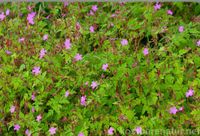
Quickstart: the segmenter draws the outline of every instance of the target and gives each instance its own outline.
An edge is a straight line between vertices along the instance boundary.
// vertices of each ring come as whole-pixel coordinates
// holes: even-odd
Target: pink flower
[[[32,7],[30,6],[28,6],[28,10],[31,11],[32,9]]]
[[[45,55],[47,52],[44,48],[42,49],[41,49],[40,53],[40,57],[38,58],[42,59]]]
[[[37,121],[40,122],[42,118],[41,114],[39,114],[36,118]]]
[[[112,14],[111,16],[112,18],[116,17],[116,14]]]
[[[105,72],[107,70],[108,66],[108,64],[103,64],[102,68]]]
[[[19,42],[22,42],[26,39],[23,37],[19,39]]]
[[[91,85],[92,89],[94,89],[98,86],[97,82],[93,81]]]
[[[183,111],[184,109],[184,107],[180,107],[178,111]]]
[[[82,96],[81,98],[81,102],[80,100],[81,105],[86,106],[86,96]]]
[[[79,22],[77,22],[76,25],[76,29],[79,30],[80,30],[81,27]]]
[[[90,32],[93,33],[94,33],[94,27],[92,26],[90,26]]]
[[[84,84],[87,85],[88,85],[89,82],[88,81]]]
[[[49,15],[45,18],[48,19],[49,19],[50,15]]]
[[[93,5],[92,8],[92,9],[95,13],[98,9],[97,5]]]
[[[57,128],[52,127],[49,129],[50,135],[52,135],[56,134],[56,132]]]
[[[172,10],[167,10],[167,14],[172,15],[173,15],[173,14]]]
[[[122,47],[123,46],[128,45],[128,40],[126,39],[122,39],[121,42]]]
[[[18,131],[20,129],[20,125],[19,124],[15,124],[14,126],[14,130]]]
[[[174,105],[172,108],[171,106],[169,113],[172,114],[176,114],[178,111],[176,107]]]
[[[64,7],[68,6],[69,4],[66,0],[64,3]]]
[[[25,132],[25,133],[27,136],[31,136],[31,134],[27,128]]]
[[[63,13],[62,12],[62,17],[65,17],[67,15]]]
[[[11,106],[10,111],[12,113],[14,113],[16,108],[15,106]]]
[[[136,133],[137,134],[142,134],[142,128],[140,127],[138,127],[135,129]]]
[[[179,26],[179,32],[183,32],[184,31],[184,27],[183,26]]]
[[[76,54],[75,58],[74,56],[75,60],[75,61],[79,61],[82,60],[82,55],[78,53],[79,54]]]
[[[4,20],[6,16],[5,16],[3,11],[0,15],[0,20],[3,21]]]
[[[12,54],[12,52],[8,50],[4,51],[7,52],[5,53],[9,55]]]
[[[6,15],[7,17],[10,13],[10,10],[8,8],[6,11]]]
[[[91,9],[89,15],[93,16],[94,14],[94,13]]]
[[[187,97],[193,96],[194,92],[194,90],[190,89],[186,92],[186,97],[189,98]]]
[[[66,39],[64,45],[67,50],[71,48],[71,44],[70,39]]]
[[[37,67],[35,66],[32,71],[33,74],[37,75],[41,73],[40,68],[41,67]]]
[[[34,23],[34,18],[36,14],[36,12],[32,12],[28,14],[27,19],[29,24],[33,25]]]
[[[157,2],[154,6],[154,10],[156,11],[160,9],[161,8],[161,4],[160,4]]]
[[[46,34],[43,36],[43,40],[46,41],[48,38],[48,34]]]
[[[196,44],[198,45],[196,46],[200,46],[200,40],[198,40]]]
[[[144,48],[143,53],[145,56],[149,54],[148,49],[149,48]]]
[[[35,108],[33,106],[31,111],[34,113],[35,112]]]
[[[69,95],[69,91],[68,89],[65,93],[65,97],[68,97]]]
[[[36,95],[32,94],[31,99],[32,100],[34,101],[35,100],[35,96]]]
[[[105,75],[103,74],[102,73],[101,78],[105,78]]]
[[[85,135],[81,132],[77,135],[79,136],[83,136]]]
[[[114,133],[114,128],[112,127],[111,126],[108,130],[108,135],[113,135]]]

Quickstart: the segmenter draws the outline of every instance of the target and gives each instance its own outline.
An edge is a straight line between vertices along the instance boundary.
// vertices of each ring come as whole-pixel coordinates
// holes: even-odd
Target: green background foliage
[[[200,47],[196,46],[196,42],[200,39],[200,5],[197,3],[162,3],[161,9],[157,11],[154,10],[154,3],[71,3],[65,7],[63,3],[53,3],[40,2],[36,3],[8,3],[0,5],[1,10],[5,12],[6,9],[10,9],[10,15],[0,22],[0,98],[0,134],[5,136],[16,135],[22,136],[27,128],[31,131],[33,136],[44,135],[49,135],[48,129],[52,126],[58,128],[55,135],[66,136],[71,136],[78,135],[79,131],[91,136],[100,135],[107,135],[107,130],[112,126],[115,130],[114,135],[126,135],[126,129],[134,129],[138,126],[141,126],[143,130],[148,129],[200,129],[200,95],[199,91],[200,85]],[[27,6],[31,6],[33,11],[37,13],[33,25],[28,24],[26,18],[29,11]],[[179,112],[175,115],[170,114],[169,109],[173,106],[179,107],[184,106],[184,111]],[[37,77],[31,73],[34,66],[40,66],[42,72]],[[69,51],[63,47],[66,37],[71,40],[72,47]],[[189,88],[194,88],[194,97],[185,98],[185,94]],[[94,4],[98,5],[98,9],[93,16],[87,15]],[[87,106],[80,105],[80,99],[82,95],[87,95]],[[47,53],[43,59],[39,59],[39,53],[42,48],[46,49]],[[82,54],[83,58],[81,61],[75,62],[73,57],[78,53]],[[98,85],[96,89],[92,90],[90,86],[93,81],[97,81]],[[128,39],[128,45],[123,47],[120,43],[122,39]],[[21,128],[16,133],[13,129],[14,124],[20,124]],[[16,113],[10,114],[10,108],[12,105],[16,106]],[[144,57],[143,50],[145,47],[149,49],[149,54]],[[105,71],[102,70],[102,65],[107,63],[110,67]],[[49,34],[47,42],[42,40],[43,34]],[[42,118],[41,122],[36,122],[36,116],[41,114]],[[178,30],[179,26],[184,26],[184,32],[180,33]],[[95,32],[91,33],[89,29],[91,25],[95,27]],[[32,102],[31,97],[32,93],[35,93],[36,99]],[[173,15],[168,15],[166,11],[170,9],[173,11]],[[81,26],[80,30],[75,29],[78,21]],[[26,38],[24,42],[17,41],[22,37]],[[69,90],[70,94],[66,99],[65,92]],[[11,55],[6,54],[6,50],[12,51]],[[35,113],[31,111],[32,107],[35,107]],[[112,14],[117,14],[113,18]],[[45,18],[49,15],[49,19]]]

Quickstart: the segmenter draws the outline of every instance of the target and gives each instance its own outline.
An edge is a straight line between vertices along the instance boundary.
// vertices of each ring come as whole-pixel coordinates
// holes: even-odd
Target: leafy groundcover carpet
[[[178,2],[164,3],[150,3],[88,2],[82,3],[46,2],[22,3],[0,3],[0,136],[47,136],[51,135],[62,136],[101,136],[112,135],[116,136],[135,135],[171,135],[175,136],[194,135],[200,135],[200,20],[200,3],[182,3]]]

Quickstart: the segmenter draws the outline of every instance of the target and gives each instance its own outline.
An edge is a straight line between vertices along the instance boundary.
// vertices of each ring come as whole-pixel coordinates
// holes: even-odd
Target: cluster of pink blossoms
[[[196,44],[198,45],[196,46],[200,46],[200,40],[198,40]]]
[[[6,16],[5,16],[3,11],[0,15],[0,20],[3,21],[4,20]]]
[[[43,36],[43,40],[46,41],[48,38],[48,34],[46,34]]]
[[[90,11],[89,15],[94,15],[94,13],[98,10],[98,6],[97,5],[93,5]],[[94,33],[95,31],[94,26],[90,26],[90,28],[89,29],[91,33]]]
[[[6,13],[5,15],[3,11],[0,15],[0,21],[3,21],[7,15],[8,16],[10,14],[10,10],[8,9],[7,8]]]
[[[82,96],[81,98],[81,102],[80,100],[81,105],[86,106],[86,96]]]
[[[154,10],[156,11],[160,9],[161,7],[161,3],[157,2],[154,6]],[[169,15],[173,15],[173,11],[171,10],[167,10],[167,14]]]
[[[20,37],[18,41],[20,42],[24,42],[25,38],[23,36],[21,39]]]
[[[98,6],[97,5],[93,5],[89,13],[89,15],[93,16],[96,11],[98,10]]]
[[[185,108],[181,107],[178,109],[174,106],[170,108],[169,112],[170,114],[174,114],[174,115],[178,112],[184,111],[182,110]]]
[[[108,64],[103,64],[102,67],[103,70],[106,71],[108,67]]]
[[[154,10],[156,11],[160,9],[161,8],[161,4],[157,2],[154,6]]]
[[[69,90],[68,89],[65,93],[65,97],[68,97],[70,93],[69,94]]]
[[[40,67],[35,66],[32,71],[33,74],[36,75],[40,74],[41,72]]]
[[[4,51],[7,52],[5,53],[9,55],[12,54],[12,52],[8,50]]]
[[[37,13],[33,12],[29,14],[28,15],[27,19],[29,23],[30,24],[34,24],[34,18],[36,14]],[[178,112],[183,111],[183,109],[185,108],[181,107],[178,109],[174,106],[170,108],[170,114],[175,114]],[[66,39],[64,45],[66,49],[70,49],[71,48],[71,44],[70,39]],[[190,89],[186,92],[186,96],[187,98],[193,96],[194,92],[194,90]],[[40,67],[34,67],[32,71],[33,74],[38,75],[41,71],[40,72]],[[57,128],[53,127],[52,126],[49,130],[50,134],[52,135],[56,134],[56,132]],[[82,96],[81,99],[81,105],[87,106],[86,105],[86,96]],[[94,14],[94,12],[96,12],[98,8],[97,5],[93,5],[90,14]],[[40,59],[43,58],[47,51],[44,49],[43,48],[40,52]],[[93,90],[97,88],[98,85],[97,82],[93,81],[91,85],[91,87]],[[114,133],[114,128],[112,127],[111,126],[108,130],[108,135],[113,135]],[[74,58],[77,61],[82,60],[82,55],[78,53]],[[128,40],[124,39],[121,40],[121,45],[123,46],[128,45]],[[141,134],[142,133],[142,129],[141,127],[137,127],[135,130],[137,134]],[[159,10],[161,8],[161,4],[157,3],[156,4],[154,7],[155,10]],[[15,124],[14,126],[14,130],[17,131],[20,129],[20,125],[19,124]],[[145,56],[149,54],[148,49],[149,48],[144,48],[143,53]],[[0,15],[0,19],[1,21],[4,20],[5,16],[3,11]],[[108,67],[108,64],[103,64],[102,67],[103,70],[106,71]],[[42,117],[41,114],[39,114],[36,119],[38,122],[41,121]],[[13,106],[10,108],[10,112],[13,113],[15,112],[15,106]],[[183,32],[184,31],[184,27],[182,26],[179,27],[179,32]],[[43,36],[43,40],[45,41],[48,39],[48,35],[47,34]],[[90,32],[93,33],[94,33],[94,27],[92,26],[90,26]],[[173,13],[170,9],[169,11],[168,9],[167,14],[172,15],[173,15]],[[65,93],[65,97],[68,97],[69,95],[69,91],[66,91]],[[28,129],[25,131],[26,135],[31,135]],[[79,136],[83,136],[85,135],[81,132],[77,135]],[[197,41],[197,46],[200,46],[200,40]],[[76,25],[77,29],[80,29],[80,25],[78,24]],[[21,42],[24,41],[24,38],[22,38],[18,40]],[[36,99],[35,98],[34,94],[33,96],[32,94],[32,100]],[[6,11],[6,15],[9,15],[9,12],[11,11]]]
[[[79,22],[77,22],[76,25],[76,29],[79,30],[80,30],[81,26]]]
[[[108,130],[108,135],[113,135],[114,133],[114,128],[112,127],[111,126]]]
[[[121,45],[124,46],[128,45],[128,40],[126,39],[122,39],[121,41]],[[149,53],[148,48],[144,48],[143,53],[146,57]],[[105,70],[106,65],[103,65],[104,67]],[[103,69],[103,68],[102,67],[102,69]]]
[[[49,131],[50,135],[55,135],[56,133],[57,128],[53,127],[50,127]],[[21,127],[19,124],[15,124],[14,126],[14,130],[17,131],[19,131]],[[31,131],[30,133],[29,129],[26,129],[25,133],[27,136],[31,136]]]
[[[15,124],[14,126],[14,130],[17,131],[19,131],[21,127],[19,124]],[[26,129],[25,133],[27,136],[31,136],[31,131],[30,133],[29,129]]]
[[[186,93],[187,94],[185,94],[187,98],[193,96],[194,92],[194,90],[193,89],[189,89]]]
[[[183,26],[179,26],[179,31],[180,33],[184,31],[184,27]]]
[[[98,86],[98,83],[94,81],[93,80],[91,86],[93,90],[97,88],[96,87]]]
[[[15,124],[14,126],[14,130],[17,131],[19,131],[20,127],[20,125],[19,124]]]
[[[42,49],[41,49],[40,53],[40,57],[38,58],[42,59],[45,55],[47,52],[44,48]]]
[[[149,48],[144,48],[143,53],[145,56],[149,54],[148,49]]]
[[[121,45],[124,46],[128,45],[128,40],[126,39],[122,39],[121,41]]]
[[[52,135],[56,134],[56,132],[57,128],[53,127],[52,126],[49,130],[51,136]]]
[[[139,126],[135,128],[136,134],[142,134],[142,128]]]
[[[36,14],[36,12],[32,12],[28,14],[27,19],[28,23],[32,25],[34,24],[34,18]]]
[[[74,56],[75,61],[78,61],[82,60],[82,55],[78,53],[79,54],[76,54],[75,58]]]
[[[173,14],[172,10],[167,10],[167,14],[172,15],[173,15]]]
[[[95,31],[93,26],[90,26],[90,32],[92,33],[96,32]]]
[[[71,44],[70,39],[66,39],[64,43],[64,47],[68,50],[71,49]]]
[[[142,128],[139,126],[135,128],[136,135],[137,134],[142,134]],[[114,130],[116,130],[112,127],[110,127],[107,132],[108,135],[113,135],[114,134]]]
[[[14,113],[16,108],[15,106],[11,106],[10,111],[12,113]]]
[[[31,131],[30,133],[29,129],[26,129],[25,133],[27,136],[31,136]]]
[[[40,114],[36,117],[36,121],[39,122],[41,121],[42,117],[42,115]]]
[[[31,97],[31,100],[34,101],[35,101],[35,94],[33,93]]]
[[[82,96],[80,100],[80,104],[83,106],[86,106],[86,96],[84,96],[86,95]],[[91,87],[93,90],[97,88],[98,87],[98,83],[96,81],[92,81],[91,86]],[[85,85],[88,85],[88,82],[86,82]]]
[[[170,108],[169,111],[170,114],[177,114],[175,113],[180,112],[184,110],[184,107],[181,107],[178,109],[174,106]],[[189,89],[186,93],[185,95],[187,98],[193,96],[194,94],[194,90],[193,89]]]

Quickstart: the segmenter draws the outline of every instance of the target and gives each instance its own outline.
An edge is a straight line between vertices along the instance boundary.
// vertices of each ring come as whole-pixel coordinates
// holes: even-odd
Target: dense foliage
[[[40,136],[49,135],[72,136],[77,135],[81,136],[112,135],[125,135],[144,134],[145,130],[160,129],[188,129],[195,130],[200,129],[200,33],[200,4],[196,3],[79,3],[48,3],[40,2],[38,3],[5,3],[0,5],[0,115],[0,135],[7,136],[15,135]]]

